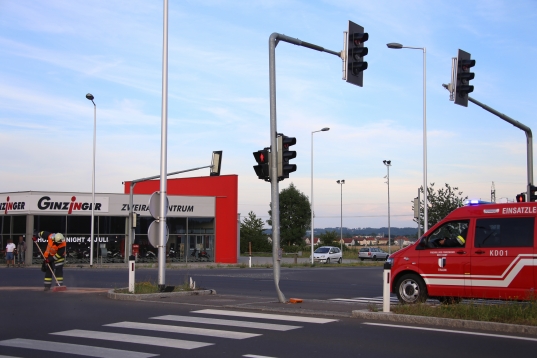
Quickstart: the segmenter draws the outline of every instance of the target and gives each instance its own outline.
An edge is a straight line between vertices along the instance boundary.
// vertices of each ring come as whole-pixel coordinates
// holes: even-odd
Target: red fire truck
[[[444,302],[458,302],[461,298],[526,300],[533,297],[537,281],[537,243],[535,229],[535,221],[537,217],[537,203],[529,202],[500,204],[469,201],[466,206],[456,209],[429,230],[414,244],[392,254],[388,260],[391,264],[391,291],[395,293],[401,303],[408,304],[424,301],[428,298],[434,298]]]

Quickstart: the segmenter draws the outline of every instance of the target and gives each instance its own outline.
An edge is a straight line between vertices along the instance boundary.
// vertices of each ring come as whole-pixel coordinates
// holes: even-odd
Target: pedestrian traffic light
[[[289,164],[290,159],[296,158],[296,151],[290,151],[289,147],[296,144],[296,138],[292,137],[288,137],[282,134],[277,137],[278,147],[278,181],[283,180],[289,177],[289,173],[296,171],[297,167],[295,164]]]
[[[529,200],[530,202],[534,202],[537,201],[537,187],[534,186],[530,184],[529,186],[530,190],[530,195]]]
[[[516,202],[525,202],[526,200],[526,195],[523,193],[516,195]]]
[[[475,74],[469,71],[475,65],[476,61],[471,59],[470,58],[470,54],[464,51],[459,49],[458,51],[457,66],[457,70],[455,94],[455,104],[467,107],[468,105],[468,94],[474,91],[474,86],[469,84],[471,80],[475,78]]]
[[[270,170],[269,166],[270,158],[270,153],[268,149],[264,149],[252,153],[258,165],[254,166],[253,167],[258,178],[266,181],[270,181]]]
[[[345,45],[344,61],[345,77],[346,82],[363,87],[363,71],[368,68],[368,63],[363,59],[368,53],[368,48],[363,45],[368,39],[368,33],[365,33],[363,27],[351,21],[349,21]]]

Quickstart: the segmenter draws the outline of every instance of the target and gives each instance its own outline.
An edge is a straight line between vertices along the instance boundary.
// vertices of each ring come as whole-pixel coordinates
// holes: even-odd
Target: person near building
[[[47,247],[44,253],[45,277],[44,282],[44,290],[49,291],[52,284],[52,274],[53,272],[59,286],[63,286],[63,266],[65,261],[66,249],[66,242],[64,236],[60,233],[50,233],[42,230],[39,234],[40,238],[49,240],[48,241]]]
[[[14,262],[14,250],[16,250],[16,245],[14,244],[12,239],[9,239],[7,244],[6,247],[6,261],[8,269],[10,265],[10,262],[12,266],[15,267]]]
[[[18,267],[24,267],[25,263],[25,256],[26,248],[26,243],[24,239],[24,236],[19,236],[19,241],[16,249],[17,253]]]

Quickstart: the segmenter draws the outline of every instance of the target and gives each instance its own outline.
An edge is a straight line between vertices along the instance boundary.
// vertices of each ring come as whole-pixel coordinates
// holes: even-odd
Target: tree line
[[[307,231],[311,229],[311,209],[309,198],[291,183],[289,187],[282,190],[279,195],[280,205],[280,235],[281,247],[287,252],[295,252],[305,248],[306,244],[304,239]],[[428,188],[428,227],[430,228],[455,209],[462,206],[466,197],[462,197],[462,192],[456,187],[452,187],[446,183],[444,187],[435,191],[433,182]],[[250,211],[240,224],[240,252],[245,253],[249,251],[249,242],[252,247],[252,252],[268,252],[272,251],[272,245],[264,231],[264,223],[262,219],[257,217],[254,212]],[[334,230],[325,230],[319,237],[321,246],[340,246],[336,243],[339,239],[339,233]],[[420,217],[413,220],[423,228],[423,199],[420,203]],[[266,224],[272,226],[272,210],[268,211],[270,217]]]

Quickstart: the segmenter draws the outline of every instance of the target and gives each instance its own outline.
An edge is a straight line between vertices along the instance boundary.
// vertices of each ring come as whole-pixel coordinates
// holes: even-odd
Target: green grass
[[[135,283],[134,294],[143,294],[160,293],[157,283],[149,281],[139,282]],[[175,285],[173,292],[194,291],[190,287],[188,279],[185,276],[185,282],[180,285]],[[118,293],[130,293],[128,289],[117,289],[113,292]]]
[[[404,305],[399,305],[391,308],[392,312],[399,314],[415,315],[431,317],[458,319],[493,322],[523,325],[537,326],[537,300],[535,299],[525,302],[507,302],[503,304],[490,304],[492,305],[470,303],[468,304],[452,304],[430,305],[426,304]]]

